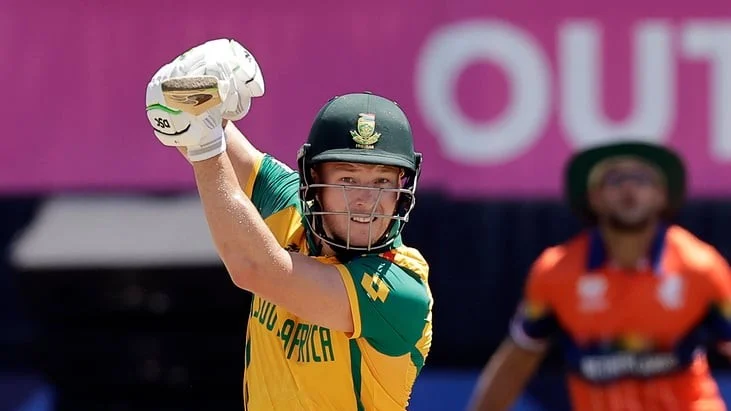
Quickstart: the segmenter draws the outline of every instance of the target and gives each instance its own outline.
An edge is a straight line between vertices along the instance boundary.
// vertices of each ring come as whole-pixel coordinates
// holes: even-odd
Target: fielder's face
[[[388,229],[397,204],[398,194],[394,189],[401,188],[401,170],[396,167],[353,163],[332,162],[320,164],[316,169],[315,178],[317,183],[335,185],[321,188],[317,196],[324,212],[339,213],[322,215],[324,228],[329,237],[345,242],[349,242],[351,246],[365,247],[378,241]]]
[[[613,163],[603,171],[589,192],[591,205],[598,216],[601,223],[605,223],[616,229],[627,231],[640,231],[657,220],[667,204],[667,193],[660,173],[653,167],[640,161],[628,159]]]

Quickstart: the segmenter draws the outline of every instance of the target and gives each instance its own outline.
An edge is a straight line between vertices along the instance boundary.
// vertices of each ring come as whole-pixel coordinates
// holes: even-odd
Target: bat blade
[[[170,79],[163,82],[161,86],[166,105],[171,108],[180,110],[188,113],[197,116],[222,102],[219,91],[217,78],[213,76],[197,76],[193,77],[182,77]]]

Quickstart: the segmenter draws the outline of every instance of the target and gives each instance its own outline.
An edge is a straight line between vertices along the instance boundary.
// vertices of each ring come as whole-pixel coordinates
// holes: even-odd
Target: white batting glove
[[[214,102],[215,106],[209,108],[198,115],[184,111],[179,105],[167,102],[162,90],[162,82],[154,80],[148,85],[147,94],[147,115],[156,136],[161,143],[167,146],[183,147],[187,148],[187,156],[190,161],[201,161],[215,156],[224,152],[226,148],[222,125],[221,112],[221,101]]]
[[[252,98],[261,96],[264,92],[264,83],[261,71],[254,57],[235,40],[217,39],[193,48],[160,69],[154,75],[147,88],[146,98],[148,119],[158,140],[166,146],[186,147],[190,161],[201,161],[215,156],[225,151],[226,145],[221,124],[222,119],[239,120],[249,112]]]

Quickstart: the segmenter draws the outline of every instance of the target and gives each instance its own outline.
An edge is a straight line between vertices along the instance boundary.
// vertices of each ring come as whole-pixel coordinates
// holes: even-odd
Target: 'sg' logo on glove
[[[161,135],[170,136],[178,136],[188,131],[191,127],[191,123],[185,119],[174,117],[177,115],[183,113],[158,104],[152,104],[146,108],[148,120],[155,131]]]
[[[156,126],[158,128],[170,128],[170,125],[168,120],[167,119],[159,118],[155,118]]]

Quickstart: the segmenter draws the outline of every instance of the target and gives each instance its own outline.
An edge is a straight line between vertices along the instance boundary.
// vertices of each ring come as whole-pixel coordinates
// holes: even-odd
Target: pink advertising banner
[[[145,85],[157,68],[192,46],[217,37],[236,38],[254,53],[263,69],[268,90],[238,124],[256,145],[294,167],[295,156],[319,107],[333,95],[368,90],[397,100],[411,118],[418,150],[425,154],[421,185],[462,196],[552,196],[560,193],[563,164],[573,151],[614,138],[638,136],[678,148],[687,160],[694,195],[730,195],[731,187],[731,10],[727,0],[616,0],[608,3],[579,0],[426,0],[402,2],[392,0],[295,2],[276,0],[258,2],[171,0],[148,1],[6,0],[0,3],[0,46],[4,55],[0,70],[5,97],[0,104],[4,126],[0,156],[0,193],[36,192],[194,189],[192,172],[176,151],[159,145],[149,127],[144,110]]]

